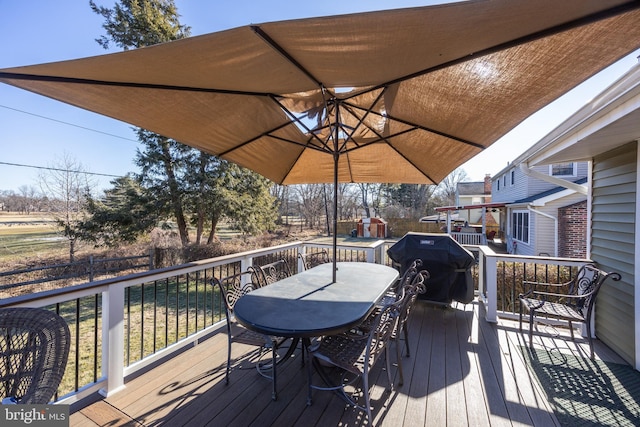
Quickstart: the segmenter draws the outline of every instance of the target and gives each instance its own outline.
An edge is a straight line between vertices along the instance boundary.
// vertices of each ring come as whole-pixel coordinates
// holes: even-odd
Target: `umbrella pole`
[[[337,216],[338,208],[337,210],[338,182],[338,167],[339,153],[335,149],[334,156],[334,191],[333,214],[333,283],[337,282],[336,281],[337,269]]]

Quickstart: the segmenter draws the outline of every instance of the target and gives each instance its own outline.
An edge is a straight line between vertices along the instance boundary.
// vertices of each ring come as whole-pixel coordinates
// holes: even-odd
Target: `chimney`
[[[491,194],[492,185],[491,182],[491,176],[490,174],[486,174],[484,180],[484,195]]]

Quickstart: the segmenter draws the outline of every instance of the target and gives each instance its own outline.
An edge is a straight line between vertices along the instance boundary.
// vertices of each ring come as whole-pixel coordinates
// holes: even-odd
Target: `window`
[[[513,169],[510,173],[510,182],[511,180],[510,184],[512,187],[515,183],[515,172]]]
[[[499,192],[500,188],[500,181],[498,178],[497,183],[497,189]]]
[[[506,187],[507,183],[507,177],[505,174],[503,177],[503,186]]]
[[[550,166],[550,176],[576,176],[576,164],[573,162],[569,162],[567,163],[560,163],[554,164]]]
[[[514,211],[512,214],[512,225],[511,223],[512,231],[512,236],[514,239],[528,244],[529,240],[529,211]]]

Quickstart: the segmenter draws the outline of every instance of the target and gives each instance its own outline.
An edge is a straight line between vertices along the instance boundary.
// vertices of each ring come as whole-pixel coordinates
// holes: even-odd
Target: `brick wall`
[[[558,254],[561,257],[578,258],[586,258],[586,240],[588,223],[587,222],[587,202],[583,201],[578,203],[566,206],[558,209]]]
[[[491,195],[492,190],[492,186],[491,175],[487,174],[486,173],[484,180],[484,194],[487,195]]]

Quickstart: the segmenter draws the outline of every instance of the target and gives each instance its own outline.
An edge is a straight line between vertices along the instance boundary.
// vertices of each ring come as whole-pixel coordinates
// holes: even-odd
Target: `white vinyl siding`
[[[636,167],[637,145],[635,142],[594,158],[593,175],[591,257],[605,271],[615,271],[621,274],[622,280],[618,282],[608,280],[598,296],[596,307],[596,332],[598,337],[631,364],[635,365],[635,348],[634,295],[635,223],[636,211],[635,207],[637,171]]]
[[[516,168],[512,167],[496,177],[492,184],[492,202],[512,202],[534,196],[558,186],[555,184],[528,176],[518,167]],[[588,170],[588,162],[575,162],[575,176],[565,176],[561,178],[573,181],[587,176]],[[533,170],[544,174],[551,175],[551,170],[549,165],[533,166]],[[507,185],[506,176],[509,175],[509,185]],[[515,182],[511,185],[511,178]]]

